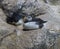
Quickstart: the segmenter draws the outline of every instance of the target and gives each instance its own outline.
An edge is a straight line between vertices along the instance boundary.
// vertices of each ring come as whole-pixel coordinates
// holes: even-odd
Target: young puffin
[[[24,29],[23,30],[25,31],[38,29],[43,27],[44,25],[44,23],[48,22],[46,21],[45,21],[39,18],[33,18],[30,16],[28,16],[23,25]]]
[[[7,21],[8,24],[19,25],[21,25],[23,22],[23,18],[24,18],[23,14],[20,14],[16,12],[14,12],[11,17],[7,17],[6,21]]]

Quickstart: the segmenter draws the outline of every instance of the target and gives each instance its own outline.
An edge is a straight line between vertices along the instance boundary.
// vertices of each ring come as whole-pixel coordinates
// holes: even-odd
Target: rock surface
[[[60,6],[59,2],[60,2],[59,0],[58,1],[54,0],[56,1],[52,0],[17,0],[19,1],[15,0],[1,0],[0,3],[1,4],[0,11],[0,49],[60,49],[60,37],[59,39],[60,33]],[[6,23],[6,19],[8,15],[9,17],[11,14],[12,13],[20,8],[21,8],[21,6],[22,6],[24,2],[24,5],[23,9],[22,7],[22,11],[23,13],[32,14],[32,13],[39,16],[35,16],[47,21],[47,23],[45,23],[43,28],[41,29],[34,30],[28,31],[24,31],[22,30],[22,26],[17,26],[11,25]],[[52,4],[55,3],[57,4]],[[25,4],[24,1],[25,2],[26,2]]]

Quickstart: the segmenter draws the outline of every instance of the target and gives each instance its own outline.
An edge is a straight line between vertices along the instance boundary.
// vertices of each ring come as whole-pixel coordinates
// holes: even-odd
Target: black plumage
[[[38,23],[36,24],[40,24],[48,22],[46,21],[45,21],[39,18],[32,18],[32,20],[28,21],[30,20],[26,20],[23,22],[27,23],[28,22],[33,22],[31,21],[36,22]]]
[[[23,17],[25,16],[21,13],[20,15],[18,12],[14,12],[11,17],[7,17],[6,19],[7,23],[12,24],[14,23],[12,22],[16,23],[21,19],[25,18]]]

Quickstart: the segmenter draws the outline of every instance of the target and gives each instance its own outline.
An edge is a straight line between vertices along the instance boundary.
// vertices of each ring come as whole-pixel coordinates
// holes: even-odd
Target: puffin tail
[[[7,17],[6,20],[7,23],[10,24],[12,23],[12,18],[11,17]]]

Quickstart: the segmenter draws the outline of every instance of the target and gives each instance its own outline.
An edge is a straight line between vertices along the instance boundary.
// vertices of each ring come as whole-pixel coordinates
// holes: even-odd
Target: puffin
[[[26,20],[24,22],[23,27],[24,29],[22,30],[26,31],[30,30],[41,29],[44,25],[44,23],[48,22],[46,21],[45,21],[39,18],[34,17],[33,19],[31,16],[28,16]]]
[[[10,24],[17,26],[22,24],[23,22],[24,16],[25,18],[24,13],[20,13],[20,15],[18,12],[14,12],[12,15],[12,16],[9,17],[9,15],[6,19],[6,21],[9,25]]]

